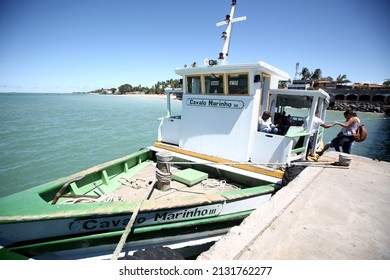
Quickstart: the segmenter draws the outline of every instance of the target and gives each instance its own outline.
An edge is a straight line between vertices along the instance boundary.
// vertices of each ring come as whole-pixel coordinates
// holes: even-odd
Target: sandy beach
[[[162,99],[166,99],[167,95],[165,94],[145,94],[133,93],[135,94],[98,94],[100,95],[108,95],[120,97],[141,98],[145,98]],[[169,97],[172,99],[176,99],[176,96],[172,95]],[[97,94],[99,93],[88,93],[91,94]]]
[[[120,96],[124,96],[134,98],[153,98],[162,99],[166,99],[167,95],[165,94],[126,94],[122,95],[117,95]],[[176,96],[171,95],[170,98],[172,99],[176,99]]]

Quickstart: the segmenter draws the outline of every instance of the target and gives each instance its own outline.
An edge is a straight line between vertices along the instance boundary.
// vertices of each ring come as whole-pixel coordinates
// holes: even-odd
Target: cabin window
[[[228,78],[228,94],[248,94],[248,74],[229,74],[227,78]]]
[[[209,75],[205,76],[205,83],[206,93],[209,94],[224,94],[224,78],[223,74],[211,74],[213,75]]]
[[[201,92],[201,77],[199,76],[188,76],[187,79],[187,93],[194,94],[200,94]]]

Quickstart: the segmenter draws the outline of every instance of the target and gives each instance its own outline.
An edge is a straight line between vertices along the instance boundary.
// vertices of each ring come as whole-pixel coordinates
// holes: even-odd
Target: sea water
[[[0,197],[21,191],[80,171],[96,165],[127,155],[145,147],[152,145],[157,138],[157,131],[160,118],[166,115],[166,99],[160,98],[81,94],[38,94],[0,93]],[[369,135],[365,142],[354,144],[351,153],[375,159],[390,161],[390,153],[388,149],[390,142],[390,120],[384,114],[359,113],[359,118],[366,124]],[[328,111],[327,118],[328,123],[335,120],[344,121],[342,112]],[[341,130],[339,126],[325,130],[325,141],[329,141]],[[172,99],[172,109],[174,115],[180,113],[181,101]]]
[[[365,125],[368,132],[368,138],[363,142],[359,143],[355,142],[352,147],[352,154],[358,155],[382,161],[390,161],[390,116],[380,113],[368,113],[356,112],[359,119],[360,119],[361,123]],[[326,113],[326,124],[330,124],[336,121],[343,123],[347,122],[346,121],[343,115],[344,111],[334,111],[328,110]],[[337,125],[332,127],[325,129],[324,136],[324,143],[327,143],[337,136],[341,129],[341,126]],[[301,117],[307,115],[307,109],[289,109],[286,114],[290,113],[295,116]],[[328,151],[334,150],[331,147]]]
[[[145,147],[152,145],[157,138],[157,131],[160,118],[166,115],[166,99],[162,98],[115,96],[111,95],[71,94],[7,94],[1,93],[0,98],[0,197],[13,193],[75,173],[96,165],[127,155]],[[172,108],[173,112],[180,110],[180,101],[172,99]]]

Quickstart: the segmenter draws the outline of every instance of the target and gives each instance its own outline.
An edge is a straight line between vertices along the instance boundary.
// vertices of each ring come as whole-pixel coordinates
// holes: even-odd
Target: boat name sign
[[[149,212],[138,214],[134,223],[134,227],[141,226],[145,226],[191,220],[202,218],[217,216],[221,213],[224,204],[213,204],[211,205],[189,208],[173,209],[169,211]],[[73,221],[69,224],[69,230],[76,232],[83,232],[105,230],[116,230],[123,229],[127,225],[131,218],[127,215],[120,216],[110,216],[102,218],[98,218],[80,219]]]
[[[187,99],[187,104],[188,106],[209,107],[222,108],[237,109],[241,109],[244,107],[244,103],[242,101],[230,100],[215,99],[195,98],[191,98]]]

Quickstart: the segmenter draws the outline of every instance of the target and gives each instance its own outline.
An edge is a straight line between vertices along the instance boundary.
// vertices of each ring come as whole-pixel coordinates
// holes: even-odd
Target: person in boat
[[[271,116],[272,118],[272,113],[269,111],[264,111],[262,115],[259,119],[259,130],[260,132],[264,132],[276,134],[278,133],[278,125],[273,124],[272,121]]]
[[[322,119],[318,117],[319,113],[319,111],[316,111],[315,114],[312,124],[311,134],[309,138],[308,149],[307,148],[306,158],[306,160],[309,155],[309,152],[312,150],[315,137],[316,136],[318,132],[320,127],[327,128],[333,127],[335,125],[335,121],[331,124],[325,124],[325,123]],[[308,124],[309,116],[305,119],[304,124],[305,131],[307,127],[308,128],[309,125]]]
[[[282,114],[275,114],[275,124],[278,125],[278,134],[283,135],[285,135],[287,132],[292,123],[290,115],[286,116],[286,112],[284,111],[283,110]]]
[[[353,135],[359,127],[360,121],[355,112],[348,110],[343,113],[346,120],[345,123],[338,122],[334,122],[335,125],[340,125],[342,128],[337,137],[333,139],[330,143],[327,143],[324,147],[322,151],[316,153],[321,156],[329,147],[333,147],[336,151],[340,152],[340,146],[344,153],[350,154],[353,142],[354,142]]]

